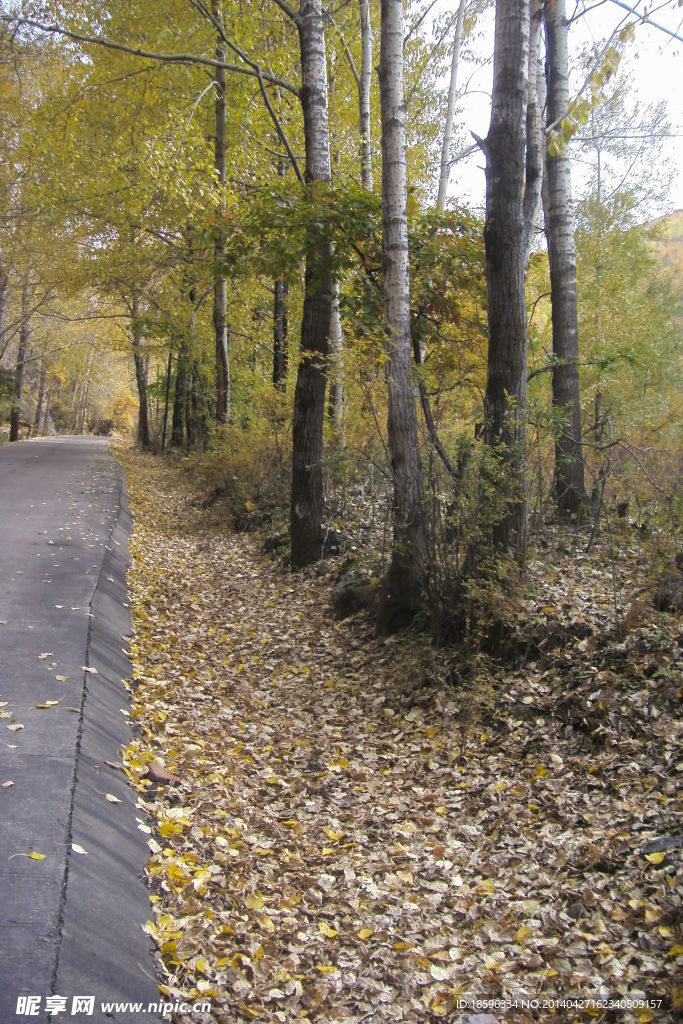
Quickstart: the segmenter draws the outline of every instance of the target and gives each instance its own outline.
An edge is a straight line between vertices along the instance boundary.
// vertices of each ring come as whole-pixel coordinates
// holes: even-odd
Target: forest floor
[[[455,651],[444,674],[420,637],[377,638],[365,613],[336,623],[330,605],[330,579],[311,570],[294,576],[263,553],[256,536],[229,533],[217,509],[203,509],[172,465],[122,449],[134,517],[129,580],[134,624],[132,701],[137,738],[122,754],[126,770],[139,792],[140,826],[150,833],[148,875],[155,915],[147,928],[157,945],[162,989],[172,1000],[209,1000],[213,1010],[177,1016],[177,1022],[292,1021],[356,1022],[499,1021],[673,1021],[683,1004],[680,976],[683,948],[677,926],[681,852],[677,779],[682,769],[676,713],[680,698],[681,624],[637,601],[625,634],[616,635],[612,615],[614,567],[606,551],[576,543],[531,561],[519,631],[523,653],[511,664],[480,653],[453,675]],[[626,593],[642,587],[642,571],[631,538],[620,539],[619,586]]]

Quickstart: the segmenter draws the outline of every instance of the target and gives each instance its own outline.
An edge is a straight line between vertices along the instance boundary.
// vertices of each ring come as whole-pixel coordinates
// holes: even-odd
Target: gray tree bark
[[[448,95],[447,112],[442,143],[437,203],[436,208],[438,212],[444,212],[450,173],[450,166],[453,126],[457,88],[457,81],[461,43],[462,39],[466,0],[460,0],[457,16],[455,29]]]
[[[21,404],[23,399],[25,364],[28,353],[30,338],[29,293],[28,274],[25,276],[22,288],[22,321],[20,330],[15,377],[14,400],[10,415],[10,429],[9,442],[19,441],[20,433]]]
[[[564,514],[579,510],[585,501],[584,465],[581,444],[581,415],[578,362],[579,350],[577,304],[575,243],[572,207],[570,160],[565,148],[557,155],[546,154],[546,187],[544,191],[545,224],[550,268],[553,348],[555,363],[552,374],[553,407],[562,424],[555,448],[555,494],[559,510]],[[544,0],[547,47],[547,124],[553,124],[567,112],[569,102],[568,27],[564,0]]]
[[[44,357],[41,362],[41,367],[38,398],[36,408],[33,426],[33,434],[37,436],[40,432],[40,428],[45,400],[46,388],[47,362]]]
[[[526,170],[523,209],[524,213],[523,245],[525,279],[540,209],[544,168],[545,136],[543,116],[546,98],[545,83],[540,55],[542,39],[543,13],[543,0],[531,0],[530,10],[529,57],[528,73],[529,89],[526,118]]]
[[[142,349],[142,335],[141,326],[138,319],[138,301],[134,296],[131,306],[132,319],[131,326],[132,342],[138,394],[138,429],[137,434],[138,442],[144,450],[150,448],[150,440],[146,367],[144,355]]]
[[[288,326],[288,312],[287,308],[288,292],[288,281],[282,277],[275,280],[274,291],[274,298],[273,315],[274,319],[273,340],[273,368],[272,379],[275,386],[284,390],[286,383],[288,360],[288,344],[287,340]]]
[[[185,422],[187,375],[187,354],[182,348],[178,355],[176,372],[171,432],[171,448],[182,448],[185,440]]]
[[[218,226],[214,243],[215,273],[213,304],[213,318],[216,365],[216,419],[219,424],[227,424],[230,414],[230,385],[228,339],[226,320],[227,298],[227,283],[222,267],[226,251],[226,236],[223,227]],[[214,73],[215,168],[220,190],[219,211],[222,218],[226,214],[225,190],[226,180],[226,71],[224,67],[216,67]],[[225,61],[225,48],[219,35],[216,50],[216,60]],[[212,14],[215,19],[221,18],[218,0],[212,0]]]
[[[361,35],[361,69],[358,83],[359,97],[360,156],[361,176],[361,187],[369,191],[373,189],[373,177],[371,139],[370,99],[372,68],[372,35],[369,0],[359,0],[359,4]]]
[[[508,514],[496,531],[496,541],[502,547],[514,542],[518,558],[523,561],[526,548],[526,480],[524,455],[526,396],[526,313],[524,287],[524,217],[525,149],[529,48],[529,0],[497,0],[496,7],[492,109],[489,132],[484,147],[486,158],[486,203],[485,240],[489,344],[487,377],[484,404],[486,441],[501,451],[509,466],[516,492]]]
[[[330,243],[319,233],[306,256],[304,295],[300,349],[294,405],[290,530],[292,566],[297,569],[321,557],[321,528],[323,505],[323,437],[327,364],[333,292]],[[321,0],[301,0],[296,22],[299,35],[302,73],[301,101],[303,110],[306,163],[305,181],[331,182],[325,43]]]
[[[340,433],[343,433],[344,419],[344,367],[343,334],[339,307],[337,282],[335,281],[333,287],[333,292],[330,327],[329,381],[328,414],[330,419]]]
[[[403,82],[403,47],[404,25],[402,0],[381,0],[381,35],[379,72],[382,133],[382,218],[383,296],[386,337],[386,376],[388,387],[388,437],[393,483],[393,530],[392,559],[381,593],[378,620],[379,630],[386,631],[404,624],[414,616],[420,605],[426,556],[426,529],[424,516],[422,470],[419,450],[416,399],[411,370],[410,297],[407,203],[406,139]]]

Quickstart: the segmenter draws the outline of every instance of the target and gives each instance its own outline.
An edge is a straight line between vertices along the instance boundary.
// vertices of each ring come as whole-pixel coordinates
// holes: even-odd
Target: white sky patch
[[[622,61],[629,68],[634,97],[643,105],[657,104],[663,100],[667,103],[672,136],[663,143],[661,155],[674,163],[675,171],[668,202],[656,212],[663,213],[683,208],[683,174],[681,170],[683,151],[683,44],[647,22],[637,24],[634,39],[627,44]],[[492,55],[494,30],[494,11],[492,7],[481,18],[476,31],[477,37],[462,54],[459,78],[460,89],[467,84],[467,94],[459,98],[455,124],[464,124],[465,133],[460,135],[459,143],[463,149],[472,144],[471,131],[484,138],[487,134],[490,117],[490,96],[492,80]],[[576,5],[579,10],[584,6],[589,10],[572,24],[570,32],[570,57],[575,59],[587,48],[605,41],[617,29],[635,21],[634,17],[610,0],[595,4],[588,0]],[[485,194],[484,157],[479,150],[452,167],[448,196],[475,209],[483,210]],[[630,1],[640,11],[651,10],[653,21],[683,36],[683,7],[675,0],[670,0],[665,5],[637,3]],[[573,167],[573,192],[580,195],[583,183],[581,169],[576,163]],[[586,76],[578,70],[572,77],[572,91],[577,92]],[[574,12],[574,5],[568,0],[567,7],[569,16]],[[476,66],[488,58],[483,67]]]

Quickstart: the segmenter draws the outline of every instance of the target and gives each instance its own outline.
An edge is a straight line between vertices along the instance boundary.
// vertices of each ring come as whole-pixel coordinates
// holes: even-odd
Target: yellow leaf
[[[165,838],[181,834],[183,830],[183,825],[175,822],[163,821],[159,827],[158,831]]]
[[[328,925],[326,921],[318,921],[318,928],[321,934],[326,937],[331,938],[335,938],[338,934],[337,930]]]
[[[437,806],[435,809],[435,813],[438,815],[442,816],[447,814],[448,812],[448,808],[444,806]]]
[[[328,827],[324,827],[323,830],[329,839],[334,842],[339,841],[343,837],[344,833],[342,832],[336,832]]]
[[[490,960],[485,961],[484,965],[488,970],[493,971],[499,971],[504,969],[505,964],[505,960],[488,959]]]
[[[46,856],[45,854],[34,851],[31,851],[28,855],[30,859],[38,861],[42,861]]]
[[[335,966],[327,965],[316,965],[316,970],[324,975],[334,973],[339,969]]]
[[[517,930],[515,937],[515,941],[518,943],[523,944],[526,939],[532,934],[532,929],[528,926],[522,926]]]
[[[648,1009],[641,1009],[637,1014],[638,1020],[643,1024],[648,1024],[656,1018],[652,1010]]]
[[[665,852],[660,851],[645,855],[646,859],[651,863],[655,865],[660,865],[666,856]]]
[[[199,956],[201,957],[197,957],[194,963],[195,970],[199,971],[204,974],[208,973],[210,969],[210,965],[208,959],[205,957]]]
[[[257,910],[263,908],[263,898],[259,895],[250,894],[247,898],[247,906],[251,909]]]
[[[669,951],[668,956],[671,958],[675,958],[683,954],[683,945],[679,944],[675,944]]]
[[[549,771],[543,765],[539,763],[535,770],[535,778],[542,778],[548,775]]]
[[[366,928],[361,928],[357,933],[358,937],[362,939],[362,940],[366,940],[370,938],[374,934],[373,930]]]

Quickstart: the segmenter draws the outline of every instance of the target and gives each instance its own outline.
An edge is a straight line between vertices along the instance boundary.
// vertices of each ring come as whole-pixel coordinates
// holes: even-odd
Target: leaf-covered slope
[[[672,1021],[680,998],[673,983],[683,950],[676,932],[676,885],[681,853],[674,827],[676,800],[676,648],[670,620],[647,621],[621,642],[609,637],[611,591],[608,567],[593,557],[554,570],[536,562],[530,575],[536,594],[519,634],[529,636],[526,654],[512,671],[480,655],[475,665],[453,665],[467,681],[458,687],[432,678],[438,667],[404,639],[378,642],[362,616],[337,624],[331,619],[328,582],[311,573],[292,576],[261,555],[251,537],[227,536],[173,487],[160,463],[124,453],[135,519],[130,579],[136,635],[134,714],[141,733],[123,758],[152,822],[148,871],[155,914],[148,928],[159,948],[165,993],[192,1002],[205,996],[214,1009],[178,1017],[178,1021],[417,1021],[468,1019],[463,1009],[511,1021],[564,1020]],[[622,1000],[609,1012],[588,1000]]]

